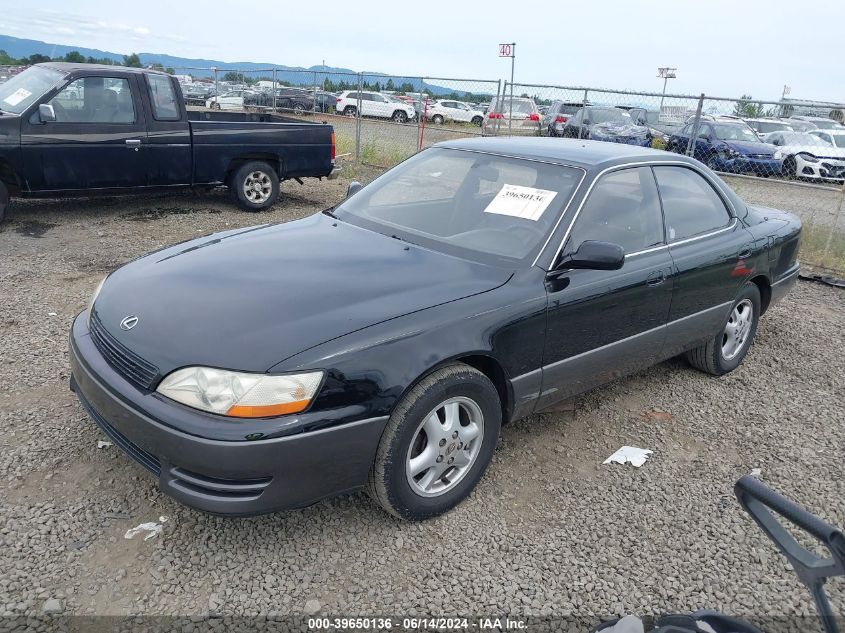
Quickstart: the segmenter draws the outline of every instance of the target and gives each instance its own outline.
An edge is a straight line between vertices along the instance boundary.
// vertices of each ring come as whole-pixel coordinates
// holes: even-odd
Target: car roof
[[[544,137],[486,137],[438,142],[434,147],[484,152],[528,159],[554,162],[587,168],[610,166],[617,163],[668,160],[694,163],[688,157],[660,150],[618,143],[610,143],[598,141]]]
[[[60,62],[43,62],[35,65],[42,67],[53,69],[65,73],[69,73],[81,70],[92,71],[116,71],[134,73],[150,73],[171,76],[163,71],[146,68],[129,67],[118,65],[92,64],[82,63]]]

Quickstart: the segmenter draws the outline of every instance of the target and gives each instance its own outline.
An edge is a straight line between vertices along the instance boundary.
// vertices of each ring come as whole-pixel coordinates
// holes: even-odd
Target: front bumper
[[[758,158],[741,156],[734,158],[720,157],[716,158],[717,171],[722,171],[730,173],[745,173],[750,172],[758,175],[769,176],[780,175],[782,171],[782,166],[781,161],[773,158]]]
[[[138,403],[154,395],[144,393],[127,381],[106,362],[91,340],[83,314],[75,320],[70,337],[71,387],[92,419],[114,443],[156,477],[162,491],[185,504],[213,514],[243,516],[307,506],[325,497],[360,489],[365,485],[387,417],[369,418],[304,433],[252,441],[233,441],[199,437],[176,429],[165,420],[155,418]],[[188,415],[181,406],[173,404],[173,418]]]
[[[821,158],[814,162],[807,161],[800,154],[795,157],[796,165],[796,177],[841,182],[845,179],[845,160],[830,158]]]

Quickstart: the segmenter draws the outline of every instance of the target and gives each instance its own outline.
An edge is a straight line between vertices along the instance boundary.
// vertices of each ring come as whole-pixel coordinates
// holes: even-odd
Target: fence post
[[[423,147],[424,141],[422,134],[422,119],[425,115],[425,111],[423,107],[423,99],[422,94],[424,78],[420,76],[419,93],[419,103],[420,109],[417,113],[417,120],[418,128],[417,132],[418,146],[418,151],[421,151]]]
[[[213,70],[214,74],[215,88],[215,99],[219,100],[220,95],[219,91],[218,68],[214,66]]]
[[[276,112],[276,91],[277,87],[276,74],[276,67],[274,66],[272,70],[272,108],[274,115]]]
[[[506,96],[508,85],[508,80],[504,80],[501,97],[502,97],[501,101],[497,104],[497,108],[502,115],[504,114],[504,110],[503,103]],[[495,128],[495,135],[499,135],[498,134],[501,128],[503,117],[501,119],[497,118]]]
[[[361,92],[363,89],[363,73],[358,73],[358,87],[355,118],[356,118],[356,139],[355,146],[356,162],[360,162],[360,153],[361,148],[360,146],[361,124]]]
[[[313,83],[314,87],[313,90],[314,94],[313,97],[313,103],[312,110],[315,114],[317,110],[317,99],[318,95],[317,84],[317,74],[315,70],[313,76],[314,78]]]
[[[585,125],[586,109],[588,102],[588,89],[584,89],[584,93],[582,103],[582,109],[581,122],[578,129],[578,135],[579,141],[582,137],[582,132]]]
[[[699,98],[694,123],[685,153],[688,156],[694,157],[695,140],[696,140],[700,125],[704,99],[705,97],[704,93],[702,93]]]
[[[489,122],[489,115],[497,109],[501,107],[502,99],[500,96],[500,92],[503,97],[503,93],[501,93],[502,84],[502,80],[500,78],[497,82],[497,87],[496,98],[495,102],[491,102],[490,108],[489,108],[487,113]],[[493,127],[493,131],[494,137],[498,132],[498,119],[493,119],[494,122]],[[482,126],[482,136],[484,135],[484,131]],[[495,108],[493,107],[493,103],[496,103]]]

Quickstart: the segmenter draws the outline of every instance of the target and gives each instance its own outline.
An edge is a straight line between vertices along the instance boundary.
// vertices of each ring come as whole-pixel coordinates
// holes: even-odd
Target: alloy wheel
[[[725,360],[732,360],[743,350],[749,339],[749,334],[751,330],[753,321],[753,305],[750,299],[744,299],[734,307],[726,325],[722,339],[722,355]]]
[[[272,182],[270,176],[266,173],[262,171],[252,171],[245,179],[243,185],[243,191],[246,198],[251,202],[257,204],[261,204],[265,202],[270,198],[272,191]]]
[[[442,402],[427,415],[416,429],[406,457],[406,477],[413,491],[420,496],[435,497],[443,494],[454,488],[466,475],[475,463],[482,445],[484,432],[484,423],[482,411],[476,402],[466,397],[455,397]]]

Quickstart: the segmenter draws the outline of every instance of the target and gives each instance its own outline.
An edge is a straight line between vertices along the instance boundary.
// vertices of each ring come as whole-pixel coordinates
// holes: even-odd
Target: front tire
[[[734,304],[723,328],[711,341],[687,353],[687,359],[693,367],[712,375],[723,375],[736,369],[742,362],[751,346],[758,324],[761,311],[761,301],[759,288],[752,282],[746,282]]]
[[[221,106],[219,102],[213,102],[211,105],[211,109],[214,110],[221,110]]]
[[[400,110],[396,110],[391,117],[394,122],[399,123],[406,123],[408,120],[408,114],[405,112]]]
[[[278,198],[280,190],[280,184],[279,177],[274,168],[266,162],[260,161],[250,161],[239,167],[232,177],[230,184],[234,196],[239,206],[246,211],[256,212],[264,210],[272,206]]]
[[[10,199],[8,188],[6,186],[3,182],[0,182],[0,223],[2,223],[4,219],[9,205]]]
[[[476,126],[480,127],[482,124],[483,118],[479,116],[476,116],[472,118],[471,123]]]
[[[350,117],[355,117],[356,115],[356,108],[353,106],[346,106],[344,110],[343,111],[344,115]]]
[[[391,415],[378,448],[375,461],[370,473],[368,492],[387,512],[406,520],[424,520],[446,512],[465,499],[475,487],[491,460],[498,438],[502,420],[501,402],[496,388],[483,373],[462,363],[455,363],[437,370],[424,378],[401,399]]]
[[[795,156],[788,156],[783,160],[782,171],[782,177],[786,179],[793,179],[798,177],[797,170],[797,162]]]
[[[440,115],[434,115],[432,118],[432,122],[438,125],[442,125],[444,122],[444,117]]]

